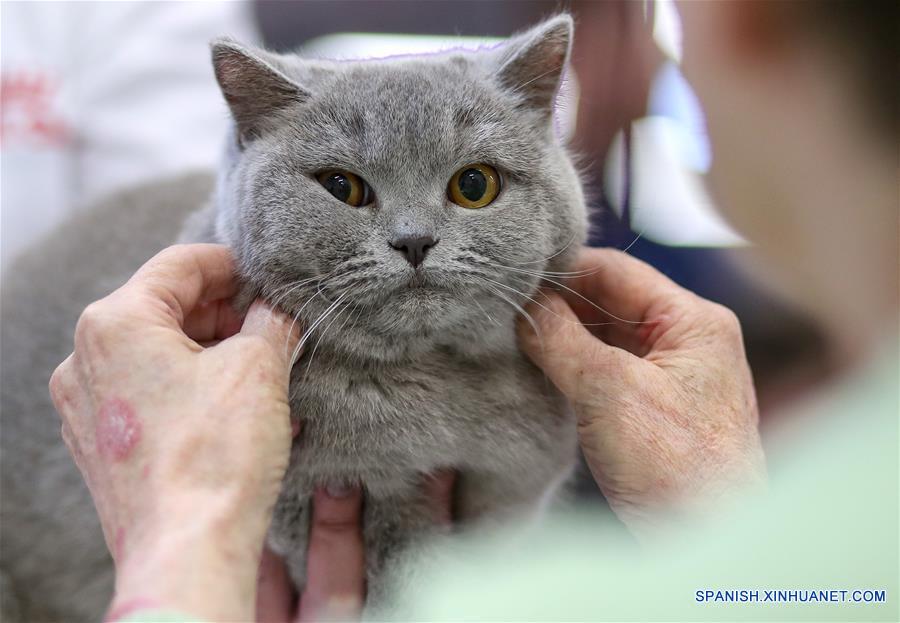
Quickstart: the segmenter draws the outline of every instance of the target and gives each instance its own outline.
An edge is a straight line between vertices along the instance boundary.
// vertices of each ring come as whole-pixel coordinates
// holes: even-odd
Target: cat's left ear
[[[567,14],[561,14],[542,23],[530,30],[511,39],[502,49],[498,79],[503,87],[519,95],[522,99],[524,105],[550,114],[569,56],[574,27],[572,17]]]

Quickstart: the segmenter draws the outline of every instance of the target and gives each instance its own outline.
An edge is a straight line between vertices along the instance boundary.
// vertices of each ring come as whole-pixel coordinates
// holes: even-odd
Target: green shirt
[[[586,511],[553,518],[537,529],[505,535],[481,535],[462,545],[448,546],[414,569],[416,586],[390,616],[402,620],[555,621],[834,620],[897,621],[900,596],[898,525],[900,454],[897,358],[893,356],[864,372],[809,408],[813,413],[802,420],[806,433],[801,442],[774,446],[770,463],[771,490],[764,496],[746,500],[741,509],[707,530],[661,546],[640,549],[624,540],[607,515]]]

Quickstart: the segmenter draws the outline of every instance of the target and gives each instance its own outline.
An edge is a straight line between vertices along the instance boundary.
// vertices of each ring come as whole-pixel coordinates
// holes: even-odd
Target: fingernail
[[[340,499],[348,497],[354,492],[355,488],[344,484],[330,484],[324,489],[327,495],[332,498]]]

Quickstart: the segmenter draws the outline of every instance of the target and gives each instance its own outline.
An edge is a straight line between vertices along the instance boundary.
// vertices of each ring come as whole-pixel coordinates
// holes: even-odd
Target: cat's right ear
[[[500,49],[502,65],[499,69],[498,76],[500,84],[511,92],[518,94],[524,107],[543,112],[549,118],[552,113],[555,100],[569,57],[574,28],[573,18],[567,14],[560,14],[519,35],[513,37]]]
[[[249,49],[230,39],[218,39],[211,44],[212,60],[217,81],[230,110],[238,131],[238,140],[242,145],[258,137],[268,129],[276,125],[280,115],[285,109],[308,100],[310,93],[293,81],[278,67],[276,57],[267,53]]]

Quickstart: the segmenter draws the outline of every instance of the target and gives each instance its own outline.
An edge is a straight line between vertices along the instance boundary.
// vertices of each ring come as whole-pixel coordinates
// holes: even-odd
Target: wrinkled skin
[[[765,481],[765,468],[758,430],[758,411],[750,372],[744,352],[740,326],[733,312],[681,288],[649,266],[616,250],[583,249],[574,269],[580,276],[565,280],[565,288],[549,294],[527,310],[534,317],[538,333],[526,322],[519,322],[522,348],[568,398],[577,414],[579,440],[590,469],[613,509],[639,538],[653,537],[660,529],[686,519],[694,521],[723,505],[724,498]]]
[[[63,423],[63,435],[91,491],[108,546],[117,565],[116,606],[129,608],[128,599],[180,605],[187,611],[211,620],[250,619],[256,567],[272,508],[287,464],[291,437],[287,396],[289,367],[287,344],[298,339],[287,317],[258,304],[252,307],[242,326],[226,302],[236,289],[230,252],[219,245],[169,248],[145,265],[124,287],[85,309],[76,328],[74,353],[59,366],[51,380],[51,394]],[[213,603],[203,603],[203,584],[214,581],[222,587],[222,598]],[[217,456],[229,456],[229,461],[209,461]],[[265,510],[248,516],[246,508]],[[200,344],[216,340],[208,349]],[[195,569],[184,575],[179,569]]]

